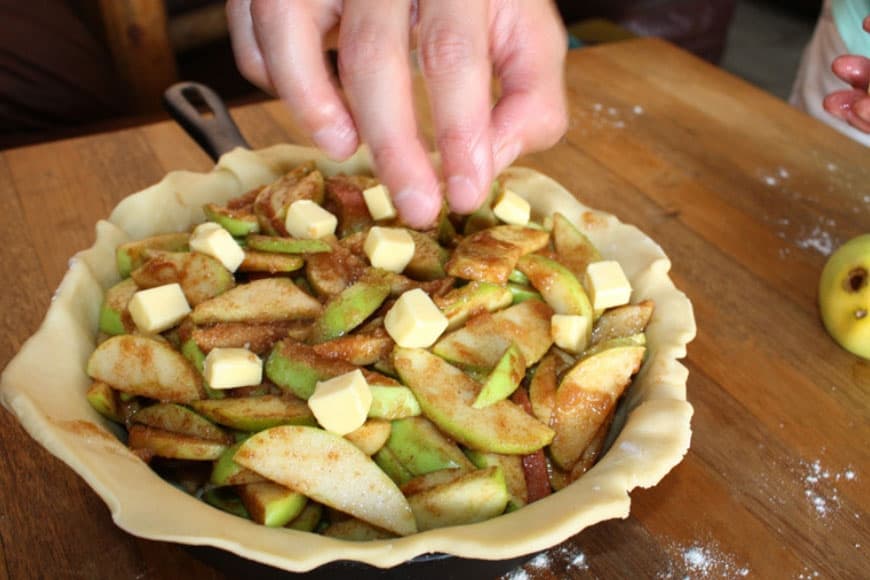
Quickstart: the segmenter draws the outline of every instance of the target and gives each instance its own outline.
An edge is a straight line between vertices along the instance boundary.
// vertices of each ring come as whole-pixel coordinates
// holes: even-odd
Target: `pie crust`
[[[119,427],[100,417],[83,396],[91,381],[84,370],[97,338],[98,314],[104,290],[118,280],[113,249],[122,242],[164,232],[185,230],[204,219],[201,208],[205,202],[222,202],[272,180],[303,161],[314,158],[324,174],[372,172],[370,155],[364,149],[343,163],[332,162],[314,149],[280,144],[260,151],[237,149],[223,156],[210,173],[171,172],[160,182],[123,200],[107,219],[97,223],[95,245],[74,255],[42,324],[5,369],[0,380],[0,398],[34,439],[76,471],[107,504],[117,525],[131,534],[150,539],[217,547],[278,568],[301,573],[333,560],[353,560],[388,568],[425,553],[438,552],[476,559],[509,559],[552,547],[598,521],[629,516],[631,489],[656,485],[683,457],[690,443],[692,407],[686,400],[687,369],[679,362],[696,332],[691,302],[669,279],[670,262],[660,247],[637,228],[620,222],[614,216],[589,209],[555,181],[528,168],[510,168],[501,175],[508,188],[528,199],[538,219],[557,210],[579,225],[606,258],[619,260],[632,284],[634,302],[647,298],[655,300],[656,310],[647,329],[648,358],[626,395],[611,433],[611,448],[589,472],[561,491],[514,512],[481,523],[433,530],[398,539],[363,542],[350,542],[292,530],[267,528],[220,511],[169,485],[118,441]]]

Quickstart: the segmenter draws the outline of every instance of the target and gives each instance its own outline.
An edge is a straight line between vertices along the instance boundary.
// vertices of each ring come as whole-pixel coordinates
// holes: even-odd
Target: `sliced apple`
[[[210,477],[209,483],[214,486],[218,486],[241,485],[251,483],[256,483],[266,481],[261,475],[238,464],[234,461],[235,454],[244,441],[244,439],[228,447],[214,463]]]
[[[554,260],[544,256],[532,254],[521,257],[517,264],[517,268],[527,276],[532,284],[541,294],[546,302],[556,314],[566,314],[586,316],[589,321],[593,320],[594,314],[591,303],[583,287],[575,275],[569,270]],[[591,337],[591,323],[588,327],[587,340]]]
[[[278,386],[293,393],[297,397],[307,400],[314,391],[317,382],[331,378],[355,370],[355,366],[342,360],[328,358],[319,354],[310,346],[291,339],[285,339],[276,344],[265,363],[264,371],[267,377]]]
[[[322,532],[324,536],[349,541],[354,541],[361,542],[394,538],[396,535],[386,531],[370,524],[362,520],[354,518],[350,518],[342,521],[330,523]]]
[[[149,337],[134,335],[120,335],[108,339],[99,345],[88,360],[87,371],[92,378],[109,384],[117,390],[158,400],[184,403],[204,398],[205,392],[200,374],[187,359],[176,351],[168,344]]]
[[[311,200],[319,204],[323,202],[324,186],[324,180],[322,175],[316,168],[314,162],[309,162],[298,166],[274,182],[263,187],[258,193],[253,203],[253,211],[258,219],[261,231],[271,235],[287,235],[285,220],[288,208],[293,202],[304,199]]]
[[[553,353],[548,353],[537,366],[529,383],[528,395],[532,414],[542,422],[549,425],[555,408],[556,392],[558,384],[557,373],[558,362],[557,355]]]
[[[391,424],[389,421],[377,419],[369,419],[359,428],[343,436],[369,456],[373,455],[382,448],[390,436],[391,430]]]
[[[503,513],[510,498],[503,473],[500,467],[490,467],[468,473],[448,483],[434,487],[408,497],[408,501],[421,531],[450,526],[469,524],[487,520]]]
[[[653,300],[645,300],[639,303],[627,305],[610,309],[604,312],[596,322],[592,334],[591,346],[612,339],[626,337],[642,333],[646,327],[653,313],[655,306]]]
[[[384,447],[414,476],[444,469],[459,469],[465,472],[474,468],[472,464],[457,445],[447,437],[430,421],[423,417],[411,417],[393,421],[390,435]]]
[[[217,297],[197,305],[191,314],[191,320],[196,324],[207,324],[223,322],[265,323],[290,320],[315,318],[322,310],[319,302],[300,289],[290,279],[277,277],[257,280],[239,286]]]
[[[469,280],[485,281],[499,285],[505,284],[518,259],[525,254],[536,251],[546,245],[549,239],[549,233],[520,226],[505,225],[494,227],[474,233],[464,238],[459,244],[445,266],[445,271],[450,275]]]
[[[484,408],[498,401],[508,398],[516,389],[525,375],[526,363],[521,352],[515,343],[511,343],[507,350],[483,382],[480,390],[472,405],[475,408]]]
[[[264,323],[224,322],[204,326],[196,326],[192,328],[190,336],[204,354],[215,348],[245,348],[259,355],[267,353],[271,350],[275,343],[289,336],[302,340],[310,334],[311,323],[306,320],[289,320]]]
[[[378,527],[403,536],[417,532],[414,515],[406,499],[393,481],[364,453],[344,438],[316,428],[296,426],[282,426],[260,432],[243,443],[235,457],[236,462],[259,473],[268,479],[292,489],[323,504],[344,512]]]
[[[299,531],[314,532],[317,528],[321,521],[323,513],[323,507],[319,504],[309,500],[300,514],[284,527]]]
[[[191,403],[193,409],[210,420],[224,426],[243,431],[257,431],[280,425],[315,425],[314,416],[304,401],[288,396],[263,395],[258,396],[195,401]]]
[[[344,289],[326,303],[321,314],[314,323],[311,339],[313,343],[320,343],[340,337],[348,333],[361,324],[373,313],[378,309],[390,293],[390,285],[385,276],[381,275],[381,270],[369,270],[360,280]]]
[[[553,223],[552,234],[557,260],[571,271],[578,279],[582,280],[589,263],[601,260],[601,255],[588,238],[572,223],[563,215],[557,212],[553,216]]]
[[[374,384],[367,378],[372,396],[372,402],[368,412],[368,417],[392,420],[421,415],[422,411],[412,391],[405,386],[397,385]]]
[[[216,460],[226,450],[227,445],[217,442],[171,432],[139,424],[135,424],[128,429],[128,446],[134,450],[146,450],[158,456],[167,458],[200,461]]]
[[[362,332],[360,328],[352,334],[314,345],[313,348],[316,353],[327,358],[341,360],[357,366],[367,366],[373,364],[389,355],[394,345],[394,341],[381,326],[378,330],[370,332]]]
[[[463,325],[469,318],[482,311],[494,312],[510,305],[512,301],[511,292],[502,286],[485,282],[473,281],[461,287],[453,289],[442,296],[437,297],[433,300],[448,320],[447,331],[453,330]]]
[[[414,230],[407,229],[414,242],[414,253],[410,261],[402,272],[412,279],[424,281],[436,280],[446,276],[444,265],[449,256],[449,252],[439,245],[437,241],[425,233]]]
[[[511,454],[523,454],[530,453],[550,443],[554,435],[553,431],[510,401],[503,400],[481,409],[471,407],[478,389],[477,384],[459,369],[425,350],[397,348],[394,353],[394,363],[404,383],[414,392],[425,416],[434,422],[444,432],[462,444],[477,450]]]
[[[203,492],[202,497],[203,501],[221,510],[236,516],[246,519],[250,519],[249,514],[237,494],[232,489],[225,487],[207,489]]]
[[[219,224],[230,233],[233,237],[243,237],[249,234],[260,232],[259,224],[257,218],[253,213],[251,205],[243,206],[242,208],[234,209],[223,207],[213,203],[203,205],[203,212],[208,220]]]
[[[148,259],[144,264],[131,273],[131,277],[140,288],[149,288],[177,282],[181,287],[190,305],[195,306],[225,292],[235,285],[234,276],[219,261],[212,257],[198,252],[155,252],[150,250],[146,252]]]
[[[326,242],[319,239],[296,239],[288,237],[256,235],[249,235],[246,239],[248,248],[265,252],[285,254],[305,254],[314,253],[331,252],[333,248]]]
[[[270,482],[258,482],[238,486],[236,490],[250,517],[254,521],[268,527],[282,527],[289,523],[301,513],[307,503],[307,497],[284,486]]]
[[[553,343],[550,333],[550,319],[553,313],[549,306],[539,300],[529,300],[492,314],[486,313],[479,314],[468,321],[465,326],[443,336],[433,347],[434,353],[452,362],[482,369],[492,369],[512,342],[516,343],[528,366],[535,364],[547,351]]]
[[[273,274],[292,272],[299,270],[303,267],[305,262],[303,258],[299,256],[292,255],[258,251],[249,249],[245,249],[245,257],[239,268],[239,272],[259,272]]]
[[[116,261],[119,273],[122,278],[128,277],[132,271],[141,266],[146,261],[145,254],[147,250],[160,250],[172,252],[179,252],[188,250],[190,233],[170,233],[162,234],[122,244],[116,249]]]
[[[523,463],[523,456],[517,455],[509,455],[468,450],[467,455],[477,468],[484,469],[491,467],[498,467],[502,470],[509,495],[509,500],[507,506],[507,511],[512,511],[525,506],[528,502],[528,492]]]
[[[561,469],[569,470],[576,464],[626,387],[630,384],[632,375],[638,371],[643,360],[645,347],[633,345],[609,348],[582,359],[565,374],[558,388],[552,424],[556,434],[550,446],[551,457]]]
[[[128,309],[128,304],[131,298],[139,289],[135,281],[130,278],[126,278],[108,289],[101,305],[99,319],[99,330],[107,334],[114,335],[134,332],[136,328]]]
[[[232,438],[228,433],[202,416],[188,408],[174,403],[159,403],[144,408],[132,415],[131,420],[133,422],[168,431],[221,443],[228,445],[232,443]]]

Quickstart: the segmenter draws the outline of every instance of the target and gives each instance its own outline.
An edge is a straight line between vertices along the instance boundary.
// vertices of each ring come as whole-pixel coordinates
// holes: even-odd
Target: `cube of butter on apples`
[[[517,225],[524,225],[528,224],[530,217],[530,205],[526,200],[515,193],[506,189],[493,206],[493,212],[497,218],[508,224]]]
[[[404,228],[390,228],[374,226],[368,232],[363,248],[372,266],[394,272],[401,273],[413,257],[415,250],[414,240]]]
[[[337,217],[311,200],[299,200],[292,203],[288,209],[285,222],[286,229],[291,236],[301,239],[319,239],[334,233],[337,226]]]
[[[385,186],[381,184],[366,189],[362,192],[365,203],[372,218],[377,221],[378,220],[391,219],[397,217],[397,212],[393,204],[389,193]]]
[[[161,332],[174,326],[192,311],[179,283],[172,283],[153,288],[137,291],[128,303],[128,309],[135,325],[141,332],[153,334]]]
[[[555,344],[559,347],[571,353],[578,354],[583,352],[587,346],[587,339],[589,332],[590,320],[588,316],[581,315],[561,314],[554,314],[551,318],[551,336]]]
[[[213,348],[205,358],[203,370],[203,374],[210,387],[214,389],[230,389],[240,387],[259,385],[262,381],[262,360],[254,353],[244,348]]]
[[[421,289],[417,288],[403,293],[387,313],[384,320],[385,329],[399,346],[409,348],[426,348],[434,344],[448,326],[448,320],[427,294]]]
[[[631,286],[620,264],[613,260],[590,263],[587,267],[585,275],[585,285],[592,303],[593,309],[598,310],[624,305],[629,302],[632,291]]]
[[[322,381],[317,382],[313,393],[308,400],[309,407],[320,425],[326,430],[339,435],[344,435],[353,431],[362,426],[365,421],[372,402],[372,393],[365,378],[360,370],[356,370]]]
[[[211,256],[221,262],[225,268],[231,272],[235,272],[244,260],[245,253],[228,231],[216,223],[207,222],[197,226],[192,233],[189,244],[191,250]]]

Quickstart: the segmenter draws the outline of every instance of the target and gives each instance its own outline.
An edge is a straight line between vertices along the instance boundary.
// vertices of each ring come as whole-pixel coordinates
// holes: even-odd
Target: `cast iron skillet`
[[[293,578],[320,579],[352,578],[356,580],[378,579],[439,580],[466,580],[470,578],[489,579],[498,577],[521,565],[534,555],[528,555],[506,560],[485,560],[461,558],[439,553],[421,555],[396,567],[385,570],[354,561],[334,561],[303,574],[294,574],[245,559],[229,552],[205,546],[186,546],[194,555],[231,577],[252,577],[264,580]],[[237,147],[250,148],[220,97],[210,87],[194,82],[180,82],[167,89],[163,97],[164,106],[173,118],[213,160]],[[202,107],[209,111],[201,112]]]

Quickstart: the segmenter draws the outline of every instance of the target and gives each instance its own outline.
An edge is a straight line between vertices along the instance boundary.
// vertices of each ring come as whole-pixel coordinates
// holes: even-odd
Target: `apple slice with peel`
[[[210,256],[196,252],[169,252],[148,250],[145,255],[149,258],[146,262],[131,273],[131,277],[140,289],[151,288],[177,282],[181,287],[190,305],[195,306],[223,293],[235,285],[233,274],[223,266],[221,262]]]
[[[483,312],[472,318],[462,327],[442,337],[433,347],[434,353],[452,362],[480,369],[490,370],[496,365],[512,342],[516,343],[525,360],[527,367],[533,365],[545,354],[552,344],[550,332],[550,321],[553,311],[551,307],[538,300],[528,300],[493,314]]]
[[[551,457],[561,469],[569,470],[576,464],[602,424],[606,420],[616,401],[630,382],[632,375],[638,371],[643,360],[645,347],[637,345],[626,345],[609,348],[582,359],[565,374],[557,390],[552,422],[556,434],[550,447]]]
[[[235,461],[273,481],[292,489],[318,502],[351,515],[376,526],[403,536],[417,532],[415,519],[407,500],[393,481],[363,452],[344,438],[317,428],[298,426],[280,426],[260,432],[244,442],[235,455]]]
[[[128,446],[134,450],[146,450],[158,456],[168,458],[199,461],[208,461],[218,459],[228,446],[221,443],[150,427],[140,424],[136,424],[131,426],[128,432]]]
[[[349,441],[359,448],[369,456],[373,455],[382,448],[390,436],[391,428],[391,424],[389,421],[377,419],[368,419],[361,427],[343,436]]]
[[[144,408],[135,413],[131,418],[132,423],[137,423],[164,430],[207,440],[214,441],[228,445],[232,443],[232,437],[225,431],[202,416],[188,408],[174,403],[159,403]]]
[[[299,288],[290,279],[277,277],[257,280],[234,288],[210,300],[198,304],[190,315],[194,324],[207,324],[227,322],[266,323],[287,320],[308,319],[319,315],[321,306],[319,302]]]
[[[654,302],[650,300],[645,300],[636,304],[631,304],[606,310],[596,322],[592,332],[591,347],[608,340],[626,337],[642,333],[650,320],[654,310]]]
[[[498,465],[470,472],[448,483],[436,486],[408,497],[408,501],[421,531],[449,526],[469,524],[486,520],[502,514],[510,498],[502,469]]]
[[[297,517],[302,511],[307,503],[307,498],[301,494],[278,484],[267,482],[251,483],[238,486],[236,490],[252,520],[268,527],[282,527]]]
[[[394,363],[403,381],[414,393],[425,415],[443,431],[454,439],[470,448],[497,453],[514,454],[525,454],[530,453],[550,443],[555,434],[551,429],[527,413],[520,407],[508,400],[502,400],[481,409],[472,408],[478,389],[477,383],[460,370],[437,356],[423,349],[396,348],[394,352]]]
[[[226,449],[214,463],[210,477],[209,483],[215,487],[241,485],[252,483],[256,483],[266,481],[261,475],[239,465],[234,460],[235,454],[244,441],[239,441]]]
[[[260,396],[204,400],[192,402],[191,405],[197,412],[213,422],[242,431],[257,431],[280,425],[315,425],[315,419],[310,409],[304,401],[291,396],[262,395]]]
[[[107,383],[119,391],[163,401],[186,403],[204,398],[205,392],[202,379],[198,372],[190,362],[168,344],[149,337],[134,335],[118,335],[103,342],[95,350],[88,361],[87,372],[93,379]]]

